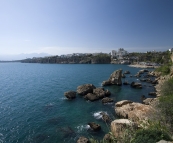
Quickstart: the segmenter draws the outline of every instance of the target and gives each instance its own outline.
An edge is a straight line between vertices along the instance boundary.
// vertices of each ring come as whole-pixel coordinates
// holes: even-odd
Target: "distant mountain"
[[[21,53],[23,54],[13,55],[0,55],[0,61],[9,61],[16,60],[20,60],[28,58],[39,57],[52,56],[50,54],[44,53],[38,53],[40,54],[36,53],[27,54]]]

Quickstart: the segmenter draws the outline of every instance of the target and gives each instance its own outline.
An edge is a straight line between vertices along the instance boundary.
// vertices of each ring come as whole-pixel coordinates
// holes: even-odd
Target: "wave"
[[[104,111],[100,111],[93,113],[93,116],[97,119],[101,119],[102,117],[101,113],[106,113],[104,114],[108,115],[108,113]]]
[[[87,130],[91,127],[88,125],[80,125],[75,128],[77,128],[77,132],[81,132],[85,130]]]

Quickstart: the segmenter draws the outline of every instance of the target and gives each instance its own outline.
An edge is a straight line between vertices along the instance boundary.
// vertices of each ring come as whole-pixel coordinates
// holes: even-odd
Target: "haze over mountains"
[[[49,54],[45,53],[41,53],[37,54],[39,53],[34,53],[28,54],[20,53],[22,54],[8,55],[1,55],[0,53],[0,61],[9,61],[16,60],[20,60],[28,58],[39,57],[52,56]]]

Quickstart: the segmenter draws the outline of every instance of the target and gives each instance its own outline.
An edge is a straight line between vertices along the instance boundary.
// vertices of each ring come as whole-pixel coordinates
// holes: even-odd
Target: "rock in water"
[[[69,99],[73,99],[76,98],[76,92],[74,91],[68,91],[64,93],[64,96]]]
[[[117,70],[115,71],[111,74],[109,79],[105,81],[102,82],[103,87],[104,86],[109,85],[122,85],[121,76],[122,78],[122,70]]]
[[[96,95],[91,93],[89,93],[83,97],[87,100],[94,101],[99,99],[100,98]]]
[[[77,143],[90,143],[90,141],[86,138],[82,136],[83,137],[79,137],[79,140],[78,138]]]
[[[104,88],[95,88],[97,89],[93,89],[93,94],[97,95],[97,97],[101,98],[101,99],[105,97],[106,93],[105,94]]]
[[[142,84],[141,83],[137,83],[133,82],[131,83],[131,87],[141,89],[142,88]]]
[[[106,97],[102,99],[102,103],[109,103],[114,101],[112,98]]]
[[[93,93],[93,89],[97,88],[92,84],[83,84],[85,85],[81,85],[77,87],[77,92],[78,94],[83,96],[89,93]]]
[[[88,123],[88,124],[92,130],[93,129],[94,131],[98,131],[101,130],[101,126],[100,125],[93,122],[92,122]]]

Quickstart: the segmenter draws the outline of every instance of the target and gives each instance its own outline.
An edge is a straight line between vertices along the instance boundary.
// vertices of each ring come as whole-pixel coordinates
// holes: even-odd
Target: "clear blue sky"
[[[89,53],[96,52],[109,52],[114,49],[123,48],[130,52],[143,52],[152,50],[163,51],[173,47],[173,0],[0,0],[0,55],[27,53],[46,53],[54,55],[69,54],[67,53],[85,52]]]

